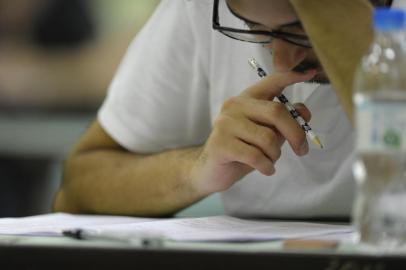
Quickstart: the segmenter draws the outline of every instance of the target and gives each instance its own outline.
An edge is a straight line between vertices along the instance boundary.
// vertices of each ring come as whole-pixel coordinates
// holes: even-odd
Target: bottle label
[[[356,118],[357,136],[357,149],[361,151],[393,151],[406,150],[406,104],[401,102],[366,101],[357,106]]]

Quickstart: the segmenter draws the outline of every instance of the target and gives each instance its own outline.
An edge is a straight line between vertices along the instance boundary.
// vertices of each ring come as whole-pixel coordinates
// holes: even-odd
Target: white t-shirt
[[[108,134],[126,149],[139,153],[153,153],[175,148],[199,145],[204,143],[210,133],[212,124],[217,115],[224,100],[239,93],[259,80],[246,61],[253,56],[272,73],[272,56],[259,45],[242,42],[228,38],[213,30],[211,25],[212,7],[213,0],[163,0],[149,21],[131,45],[112,83],[107,97],[99,112],[99,121]],[[355,186],[351,171],[354,156],[353,149],[353,130],[334,92],[329,85],[308,84],[302,83],[286,88],[284,94],[293,102],[304,102],[312,112],[311,126],[319,136],[325,148],[321,150],[311,144],[309,154],[304,157],[297,157],[287,143],[282,148],[282,156],[276,164],[276,173],[270,177],[254,172],[248,175],[222,194],[225,210],[228,214],[240,216],[287,217],[305,217],[350,216]],[[236,23],[236,19],[228,14],[220,14],[222,21],[229,25]]]

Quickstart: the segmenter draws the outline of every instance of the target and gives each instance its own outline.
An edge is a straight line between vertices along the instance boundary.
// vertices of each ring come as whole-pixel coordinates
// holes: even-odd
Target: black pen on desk
[[[308,123],[302,118],[300,114],[283,94],[280,94],[277,98],[289,111],[292,116],[299,124],[304,131],[306,135],[313,143],[321,148],[323,148],[323,146],[319,138],[314,132]],[[267,76],[267,75],[263,68],[259,65],[255,59],[256,58],[251,58],[250,60],[249,58],[249,63],[254,70],[256,70],[259,77],[263,77]]]
[[[164,243],[164,239],[161,237],[154,236],[129,234],[124,236],[120,236],[113,233],[101,232],[95,230],[79,229],[74,229],[70,230],[64,230],[62,233],[64,236],[80,240],[85,240],[108,241],[128,244],[133,246],[137,246],[145,248],[159,248],[163,247]]]

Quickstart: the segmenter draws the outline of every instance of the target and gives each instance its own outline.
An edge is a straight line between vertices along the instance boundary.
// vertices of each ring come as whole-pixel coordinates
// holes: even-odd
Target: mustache
[[[319,62],[315,61],[304,61],[302,62],[292,69],[295,72],[301,73],[305,73],[307,71],[311,69],[319,69],[321,66]]]

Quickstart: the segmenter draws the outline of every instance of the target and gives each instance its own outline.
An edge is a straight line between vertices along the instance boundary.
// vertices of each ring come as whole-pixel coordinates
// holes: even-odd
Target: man
[[[61,211],[156,216],[170,215],[212,193],[222,191],[225,209],[228,214],[240,216],[287,217],[307,218],[312,217],[348,217],[351,209],[354,186],[351,174],[351,166],[353,159],[352,131],[350,122],[331,87],[312,46],[318,35],[312,32],[312,42],[308,39],[294,7],[307,10],[303,5],[277,0],[244,0],[214,1],[214,10],[212,1],[168,1],[162,2],[154,15],[132,45],[110,89],[109,95],[99,113],[98,120],[89,129],[67,160],[64,181],[55,203],[55,209]],[[307,143],[305,134],[283,105],[272,100],[283,91],[292,102],[300,102],[294,105],[306,120],[312,119],[311,124],[320,137],[326,149],[319,149]],[[247,61],[252,55],[272,74],[260,81],[249,67]],[[235,39],[252,42],[239,42],[209,29],[211,20],[216,29]],[[267,31],[253,37],[248,31]],[[322,59],[328,65],[332,59],[327,56]],[[311,20],[306,19],[303,26],[311,25]]]

